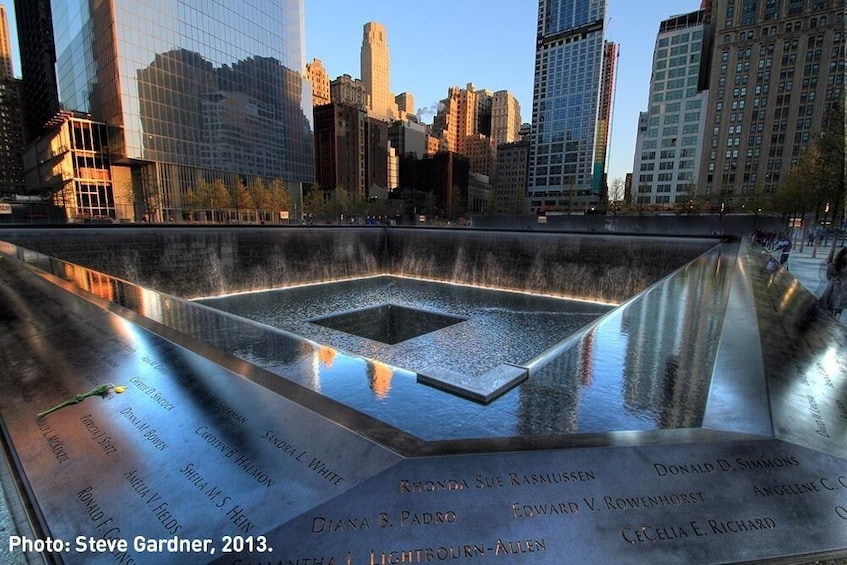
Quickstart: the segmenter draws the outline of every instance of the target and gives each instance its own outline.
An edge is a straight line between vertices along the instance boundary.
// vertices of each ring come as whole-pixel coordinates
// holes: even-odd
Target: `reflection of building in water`
[[[523,435],[541,435],[553,433],[575,433],[579,431],[579,416],[578,411],[581,385],[591,378],[587,376],[593,364],[593,336],[586,338],[589,343],[584,342],[555,357],[553,361],[532,373],[530,378],[521,385],[519,403],[520,407],[517,433]]]
[[[658,427],[665,428],[696,427],[701,423],[710,384],[710,378],[717,344],[712,342],[713,336],[717,336],[723,320],[721,316],[696,317],[703,312],[723,312],[724,277],[673,277],[664,284],[645,295],[624,311],[621,330],[628,335],[625,364],[624,401],[631,408],[656,414]],[[698,269],[708,270],[711,265],[719,273],[720,257],[712,254],[701,257]]]
[[[375,360],[367,360],[366,369],[368,379],[370,383],[370,387],[377,399],[383,399],[387,397],[391,388],[391,382],[393,375],[393,370],[390,366]]]
[[[702,424],[723,317],[712,313],[725,310],[726,287],[731,276],[727,258],[714,251],[705,255],[621,309],[620,328],[608,323],[590,328],[571,346],[547,364],[532,371],[530,377],[520,388],[519,433],[531,434],[556,432],[565,433],[601,429],[615,418],[606,418],[603,413],[620,404],[625,414],[614,416],[621,421],[629,418],[651,428],[666,429],[698,427]],[[623,355],[623,379],[610,378],[603,366],[611,361],[604,357]],[[597,351],[605,343],[617,343],[616,350]],[[707,271],[715,276],[700,276]]]
[[[195,6],[195,2],[161,3],[154,0],[117,0],[93,5],[80,1],[53,3],[52,21],[63,22],[49,38],[37,36],[35,29],[22,31],[22,36],[37,38],[43,49],[55,53],[55,74],[58,78],[58,107],[85,115],[89,120],[110,126],[110,136],[98,149],[109,156],[105,170],[117,190],[126,193],[127,205],[95,203],[91,208],[104,209],[112,218],[167,220],[196,205],[188,197],[218,178],[228,189],[212,207],[225,208],[240,182],[248,186],[254,178],[284,180],[297,207],[303,182],[311,182],[314,176],[310,88],[303,76],[301,6],[300,0],[259,0],[234,11],[222,3]],[[26,171],[29,190],[43,189],[39,172]],[[39,0],[40,11],[50,15],[51,2]],[[114,193],[103,198],[116,200]]]

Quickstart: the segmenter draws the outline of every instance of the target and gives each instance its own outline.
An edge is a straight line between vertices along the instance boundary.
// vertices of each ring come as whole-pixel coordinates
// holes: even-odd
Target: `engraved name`
[[[268,430],[259,438],[266,441],[273,446],[296,460],[296,461],[303,462],[303,458],[306,454],[306,450],[299,450],[294,446],[274,433],[274,430]]]
[[[562,484],[593,481],[596,480],[595,475],[593,471],[569,471],[567,472],[537,473],[529,474],[508,473],[508,477],[510,486],[530,486],[543,485]]]
[[[197,435],[216,450],[227,455],[227,457],[231,457],[239,450],[236,448],[232,448],[223,440],[211,432],[207,426],[204,425],[199,427],[195,431],[195,435]]]
[[[814,421],[816,428],[816,433],[821,436],[826,438],[830,438],[828,431],[821,412],[816,400],[812,395],[807,395],[807,400],[809,407],[809,413]]]
[[[130,379],[130,382],[136,386],[140,390],[149,397],[157,404],[165,410],[169,411],[173,410],[174,405],[159,393],[155,387],[146,383],[141,379],[136,376]]]
[[[107,435],[106,431],[101,429],[95,422],[90,413],[80,418],[81,421],[90,435],[91,439],[99,445],[106,455],[110,455],[118,451],[117,447],[112,442],[111,436]]]
[[[659,526],[643,525],[635,527],[627,526],[622,528],[620,534],[625,541],[631,544],[650,543],[688,539],[692,537],[747,533],[765,530],[772,530],[776,528],[776,523],[771,517],[760,517],[762,518],[721,520],[709,519],[704,524],[693,521],[683,525],[663,525]]]
[[[42,436],[46,439],[51,452],[59,464],[63,463],[70,460],[70,457],[66,451],[64,443],[60,438],[57,431],[53,427],[49,425],[48,421],[44,419],[39,419],[37,424],[39,429],[42,433]]]
[[[376,517],[339,517],[317,516],[312,518],[311,534],[321,534],[370,529],[373,525],[379,528],[391,528],[397,525],[401,527],[413,527],[447,525],[454,524],[458,521],[458,514],[453,510],[415,512],[408,510],[401,510],[398,516],[393,516],[385,512],[379,512]]]
[[[732,461],[724,459],[717,459],[711,462],[678,463],[674,464],[664,463],[653,463],[654,470],[659,477],[698,474],[709,474],[718,472],[741,471],[754,471],[795,466],[799,466],[801,462],[794,456],[780,456],[764,459],[746,459],[739,456]]]
[[[493,543],[469,543],[412,549],[382,551],[370,550],[368,565],[395,565],[401,563],[430,563],[435,562],[464,560],[489,556],[512,556],[547,551],[547,544],[544,538],[517,540],[506,540],[499,538]]]
[[[121,528],[115,524],[115,518],[107,515],[95,497],[93,486],[88,486],[77,492],[77,500],[81,504],[100,535],[100,539],[107,541],[107,549],[117,562],[127,565],[133,565],[137,562],[121,542],[125,540],[125,536],[121,534]],[[87,537],[89,542],[96,542],[95,538]]]
[[[194,394],[201,401],[206,405],[212,407],[222,414],[241,424],[247,423],[248,419],[243,415],[238,412],[227,403],[221,399],[211,394],[202,388],[197,386],[189,379],[185,378],[176,380],[180,385]]]
[[[147,364],[160,373],[166,376],[169,372],[168,368],[162,363],[146,355],[142,357],[142,361]]]
[[[190,481],[193,486],[200,490],[202,494],[208,498],[217,508],[222,508],[230,502],[231,497],[226,495],[218,486],[209,483],[199,471],[193,463],[187,463],[179,472]]]
[[[134,413],[131,407],[127,407],[120,412],[142,436],[153,448],[162,451],[166,450],[168,446],[164,439],[160,437],[155,429],[149,426],[149,424],[143,421],[138,415]]]
[[[847,476],[841,475],[834,478],[823,477],[816,481],[770,485],[765,486],[757,485],[753,485],[753,490],[756,497],[785,496],[803,495],[843,489],[847,489]]]

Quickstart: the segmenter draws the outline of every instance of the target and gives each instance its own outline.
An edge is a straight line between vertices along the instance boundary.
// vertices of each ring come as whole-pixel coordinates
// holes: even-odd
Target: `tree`
[[[248,210],[255,209],[255,203],[246,186],[242,180],[238,179],[235,184],[232,191],[232,204],[236,211],[236,217],[239,223],[241,219],[241,210]]]
[[[809,180],[814,164],[814,160],[808,151],[801,154],[797,164],[790,168],[787,174],[782,178],[772,204],[775,210],[786,216],[803,215],[812,206],[816,196],[809,185]]]
[[[699,206],[697,196],[696,185],[693,183],[688,183],[684,188],[682,192],[682,199],[676,201],[676,213],[690,215],[693,213],[699,212]]]
[[[336,218],[350,213],[352,201],[350,194],[343,186],[338,186],[331,192],[330,201],[327,207],[330,213]]]
[[[194,214],[195,210],[202,207],[201,199],[197,192],[193,189],[189,188],[185,194],[183,198],[183,205],[188,208],[189,216],[189,221],[194,221]]]
[[[467,210],[467,203],[466,198],[462,195],[460,187],[457,185],[452,186],[451,211],[451,217],[454,219],[465,214]]]
[[[151,222],[161,221],[161,205],[162,199],[157,185],[153,182],[143,181],[138,191],[133,191],[133,199],[134,203],[140,204],[143,211],[143,215]]]
[[[782,177],[777,193],[772,201],[772,205],[776,211],[781,212],[784,216],[804,218],[809,211],[817,209],[817,203],[820,197],[811,180],[814,176],[817,159],[814,154],[814,150],[809,150],[801,154],[798,163],[789,170],[788,174]],[[816,253],[816,248],[813,252],[814,257]],[[806,240],[801,238],[801,242]]]
[[[250,192],[256,206],[260,211],[259,213],[263,222],[267,215],[268,212],[274,210],[273,200],[270,189],[266,186],[260,177],[256,177],[251,183],[248,189]]]
[[[775,204],[778,210],[787,215],[804,217],[809,212],[814,214],[814,225],[818,225],[822,214],[835,225],[839,225],[845,213],[845,199],[847,199],[847,171],[845,163],[845,117],[844,108],[837,104],[827,109],[824,116],[824,126],[821,132],[815,136],[813,145],[802,153],[797,163],[789,171],[780,184],[775,200]]]
[[[210,207],[211,207],[216,221],[219,221],[217,211],[230,208],[231,200],[230,192],[222,179],[218,178],[213,181],[211,186],[210,197]]]
[[[835,104],[828,109],[824,116],[824,127],[816,138],[814,147],[816,160],[814,181],[818,187],[818,192],[821,198],[820,205],[828,207],[834,225],[840,225],[840,220],[844,217],[847,197],[847,161],[845,157],[845,108],[840,104]]]
[[[522,190],[516,189],[508,193],[506,200],[502,203],[501,208],[502,212],[516,215],[528,213],[528,207],[525,192]]]
[[[615,216],[624,204],[625,196],[625,184],[624,180],[618,177],[611,182],[608,189],[608,197],[611,209]]]
[[[291,211],[291,200],[289,192],[282,180],[277,178],[272,181],[269,189],[270,199],[269,197],[270,204],[269,209],[273,210],[276,213],[283,211]]]
[[[618,177],[613,180],[610,184],[608,190],[608,197],[611,202],[623,202],[625,198],[625,184],[624,180]]]
[[[248,185],[247,190],[251,197],[256,208],[263,210],[267,209],[266,205],[268,201],[267,195],[268,191],[261,177],[256,176],[252,179]]]
[[[759,213],[763,211],[763,209],[771,206],[770,199],[765,196],[765,187],[761,184],[756,184],[746,198],[744,204],[748,210],[753,212],[757,219]]]
[[[310,188],[304,198],[304,213],[314,216],[320,216],[326,211],[326,202],[323,189],[317,184]]]
[[[423,206],[426,214],[432,218],[436,216],[438,212],[437,207],[437,203],[436,196],[432,191],[425,193],[423,202]]]
[[[204,180],[199,180],[194,190],[198,201],[197,204],[201,207],[208,208],[211,206],[212,192],[212,188],[210,184]]]
[[[379,217],[384,216],[393,216],[399,212],[399,200],[390,200],[386,197],[377,197],[368,201],[365,210],[366,215]]]

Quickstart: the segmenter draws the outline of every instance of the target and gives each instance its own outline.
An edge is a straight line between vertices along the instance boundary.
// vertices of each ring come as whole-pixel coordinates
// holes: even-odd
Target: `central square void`
[[[610,310],[611,306],[607,305],[391,276],[340,281],[205,299],[201,303],[302,337],[317,343],[417,373],[428,373],[433,367],[466,375],[481,375],[502,364],[523,366]]]
[[[465,318],[391,304],[383,304],[376,306],[310,320],[310,322],[342,332],[387,344],[392,345],[465,321]]]

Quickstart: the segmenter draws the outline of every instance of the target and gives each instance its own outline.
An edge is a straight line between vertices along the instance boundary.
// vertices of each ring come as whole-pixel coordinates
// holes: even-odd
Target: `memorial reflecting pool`
[[[704,417],[734,258],[719,240],[498,232],[348,230],[327,228],[314,230],[171,231],[111,230],[113,244],[92,254],[85,249],[94,242],[82,234],[77,241],[31,238],[27,244],[75,262],[96,263],[99,269],[142,285],[110,279],[99,284],[129,307],[343,405],[424,440],[549,436],[563,434],[698,428]],[[346,315],[348,325],[375,325],[376,311],[368,307],[391,305],[412,309],[401,321],[406,326],[436,315],[460,320],[392,344],[330,327],[320,319]],[[472,383],[504,367],[524,374],[486,404],[420,382],[419,375],[429,372]],[[195,299],[189,302],[143,289],[151,287]],[[72,267],[57,264],[59,269],[84,277]]]

